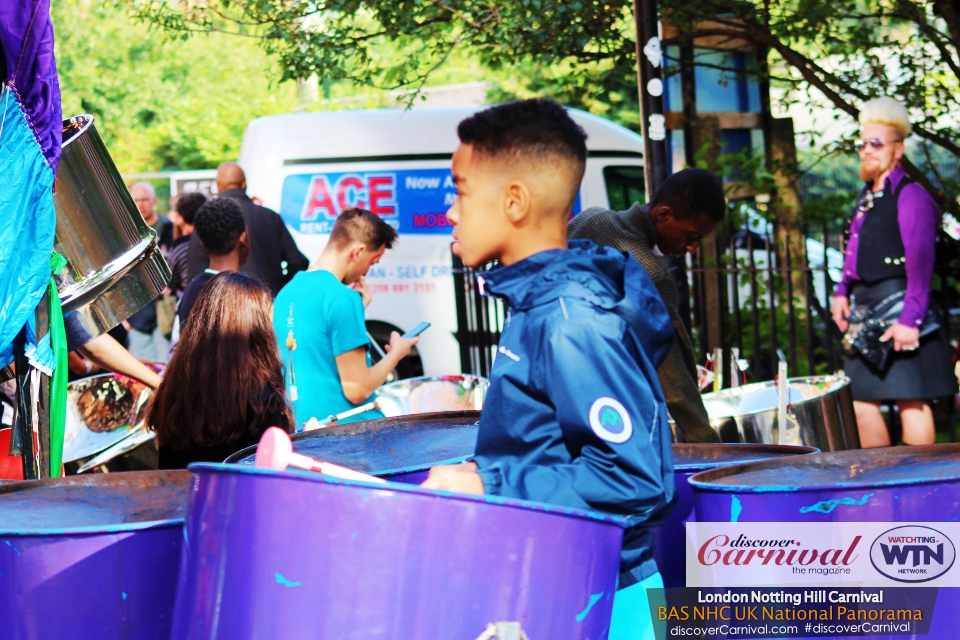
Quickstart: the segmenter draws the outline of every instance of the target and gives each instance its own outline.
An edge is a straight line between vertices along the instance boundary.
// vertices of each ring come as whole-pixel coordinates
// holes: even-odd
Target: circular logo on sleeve
[[[589,414],[589,420],[592,430],[603,440],[616,444],[621,444],[629,440],[633,433],[632,421],[625,407],[618,401],[609,397],[601,397],[592,404]]]

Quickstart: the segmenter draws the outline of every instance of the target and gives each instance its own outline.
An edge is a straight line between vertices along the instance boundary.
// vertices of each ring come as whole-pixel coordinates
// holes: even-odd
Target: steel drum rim
[[[441,411],[379,418],[354,422],[340,423],[312,431],[302,431],[291,435],[291,440],[295,442],[313,437],[325,437],[317,435],[323,433],[337,434],[339,430],[351,430],[360,428],[371,423],[387,421],[401,421],[405,419],[415,419],[419,421],[445,420],[453,420],[473,418],[480,419],[481,411],[477,410],[463,410],[459,411]],[[255,450],[256,445],[246,448]]]
[[[76,475],[80,475],[98,467],[145,444],[156,437],[155,433],[148,430],[145,426],[145,421],[141,421],[137,426],[133,427],[130,434],[119,441],[95,454],[86,462],[77,469]],[[129,445],[131,441],[138,437],[145,437],[145,439],[128,449],[123,448]],[[100,458],[109,453],[113,455],[100,461]]]
[[[427,464],[384,470],[377,470],[374,475],[389,480],[388,476],[392,476],[413,473],[428,470],[434,466],[458,464],[468,461],[473,458],[475,454],[468,455],[441,461],[433,462]]]
[[[446,411],[388,417],[338,424],[312,431],[304,431],[290,435],[292,443],[325,436],[320,434],[331,434],[330,437],[341,435],[338,430],[355,430],[371,423],[386,421],[401,421],[405,418],[415,418],[420,421],[470,419],[475,418],[479,421],[481,412],[477,410],[465,410],[461,411]],[[229,464],[238,464],[242,460],[255,454],[257,445],[251,445],[232,454],[223,461]],[[406,467],[376,472],[397,474],[426,469],[437,464],[447,464],[447,462],[435,462],[428,465],[421,465],[414,467]],[[473,454],[460,458],[455,458],[449,463],[457,463],[470,458]]]
[[[847,376],[831,375],[825,375],[821,376],[804,376],[792,378],[788,378],[788,383],[792,381],[826,380],[839,381],[842,383],[839,388],[850,384],[850,380]],[[775,388],[775,381],[763,381],[737,387],[733,387],[709,394],[703,394],[706,396],[736,391],[736,390],[756,386],[756,387]],[[768,407],[740,413],[734,413],[728,416],[721,416],[711,417],[710,420],[733,418],[744,416],[750,416],[771,411],[776,409],[776,407]],[[820,395],[794,402],[788,403],[788,408],[793,407],[817,400],[827,394]],[[832,393],[837,390],[829,392]]]
[[[90,525],[92,526],[37,529],[33,530],[27,529],[4,529],[0,526],[0,536],[25,538],[73,535],[91,535],[112,534],[169,528],[178,528],[183,527],[186,518],[155,520],[104,526]]]
[[[909,487],[933,484],[947,484],[960,483],[960,464],[955,476],[909,480],[893,480],[836,482],[829,484],[818,484],[795,486],[790,485],[758,487],[754,485],[729,485],[712,482],[714,476],[722,476],[733,475],[744,470],[755,471],[776,468],[778,463],[786,461],[790,462],[797,458],[809,459],[827,455],[857,451],[863,453],[864,449],[850,449],[802,456],[779,458],[736,465],[729,465],[699,472],[688,479],[689,483],[699,491],[715,493],[747,493],[751,494],[770,493],[800,493],[830,491],[842,491],[854,489]],[[960,454],[960,443],[947,443],[943,444],[908,446],[909,453],[918,453],[944,451],[949,448],[952,453]]]
[[[95,115],[83,113],[72,116],[65,119],[65,122],[72,123],[82,121],[83,123],[77,131],[68,139],[62,143],[62,149],[65,148],[94,125]]]
[[[435,466],[459,464],[468,461],[474,457],[474,453],[470,455],[420,465],[384,470],[377,470],[371,474],[389,481],[391,476],[404,475],[428,470]],[[250,466],[252,462],[244,462],[244,460],[248,460],[256,453],[256,444],[232,455],[224,461],[224,464],[234,464],[246,466]],[[248,451],[251,450],[248,454],[233,460],[235,456]]]
[[[143,262],[151,257],[157,246],[156,232],[151,229],[148,234],[153,236],[143,239],[124,253],[116,258],[100,269],[89,274],[82,280],[58,292],[64,312],[70,312],[91,302],[88,298],[98,296],[105,290],[117,284],[118,279],[132,271]]]
[[[720,444],[734,447],[759,448],[763,451],[758,451],[758,455],[764,452],[790,454],[775,457],[768,460],[780,460],[797,455],[812,455],[823,452],[820,448],[801,445],[764,444],[759,443],[718,443]],[[768,458],[759,458],[755,460],[741,460],[711,463],[674,464],[674,471],[682,473],[695,473],[723,467],[752,464],[758,462],[767,462]],[[675,445],[696,446],[697,443],[674,443]],[[716,443],[710,443],[706,446],[716,446]]]
[[[354,488],[365,489],[439,497],[461,501],[496,505],[514,509],[531,510],[550,515],[570,517],[626,528],[625,519],[603,513],[487,494],[479,495],[429,489],[415,485],[393,482],[387,484],[341,479],[313,472],[289,468],[284,471],[278,471],[237,464],[203,462],[190,464],[187,469],[195,474],[200,472],[258,476],[337,485]]]

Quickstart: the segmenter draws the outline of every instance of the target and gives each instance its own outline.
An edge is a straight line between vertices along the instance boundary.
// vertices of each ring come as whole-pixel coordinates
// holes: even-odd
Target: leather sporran
[[[844,335],[842,342],[845,353],[852,355],[860,354],[874,368],[881,373],[885,372],[889,365],[894,343],[892,339],[881,342],[880,338],[892,326],[896,324],[903,310],[906,291],[900,291],[888,296],[873,306],[858,305],[854,302],[848,321],[848,328]],[[941,328],[938,321],[939,313],[932,300],[919,333],[920,339]]]

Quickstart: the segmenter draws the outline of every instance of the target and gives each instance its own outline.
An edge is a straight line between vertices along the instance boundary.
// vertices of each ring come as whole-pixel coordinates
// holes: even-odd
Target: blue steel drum
[[[344,481],[300,471],[279,472],[232,464],[194,464],[195,485],[187,518],[183,559],[179,576],[172,640],[281,638],[285,640],[474,640],[493,622],[517,623],[530,639],[579,640],[606,638],[619,566],[622,530],[616,520],[602,515],[508,499],[438,492],[396,483],[386,485]]]
[[[654,541],[653,546],[654,556],[666,587],[684,587],[686,576],[685,554],[686,550],[685,523],[695,521],[693,493],[688,482],[689,478],[696,473],[714,468],[782,457],[818,453],[818,449],[807,447],[780,445],[714,444],[673,444],[673,462],[677,501],[667,521],[653,530]]]
[[[49,640],[65,638],[164,640],[169,638],[191,476],[185,471],[116,473],[0,484],[0,640]]]
[[[699,522],[933,522],[955,521],[960,517],[960,444],[924,445],[834,452],[719,468],[697,474],[689,482],[693,489],[696,518]],[[960,625],[960,588],[940,588],[928,638],[956,638]],[[860,636],[900,638],[906,636]]]
[[[480,416],[480,411],[461,411],[411,415],[345,424],[292,435],[294,452],[399,482],[418,484],[426,480],[430,466],[460,462],[474,455]],[[253,466],[256,447],[249,447],[227,458],[226,462]]]

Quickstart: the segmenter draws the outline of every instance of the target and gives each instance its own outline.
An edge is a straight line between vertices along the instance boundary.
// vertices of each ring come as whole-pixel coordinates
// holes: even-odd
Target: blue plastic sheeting
[[[56,223],[53,196],[54,173],[47,161],[33,131],[29,126],[22,107],[9,87],[4,87],[0,99],[0,180],[0,366],[5,366],[13,360],[13,339],[34,314],[35,309],[45,292],[50,278],[50,256],[53,247]]]

